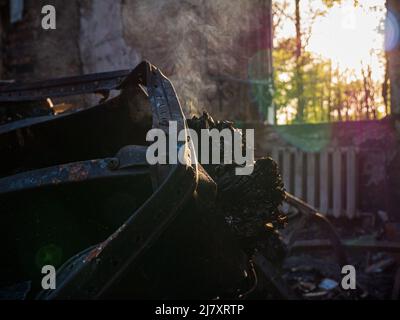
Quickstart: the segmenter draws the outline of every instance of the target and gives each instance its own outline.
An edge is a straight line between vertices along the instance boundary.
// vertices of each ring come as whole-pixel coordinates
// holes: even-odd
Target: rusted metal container
[[[185,154],[183,163],[160,165],[148,165],[146,158],[146,135],[149,129],[158,128],[168,133],[169,121],[176,121],[179,130],[186,130],[186,120],[171,82],[156,67],[145,61],[131,71],[123,71],[52,80],[30,84],[4,83],[0,86],[0,147],[2,158],[0,170],[0,204],[2,219],[2,262],[0,266],[0,287],[9,287],[29,280],[29,285],[24,287],[23,297],[47,299],[144,298],[237,298],[251,282],[245,271],[248,267],[246,259],[226,228],[222,217],[217,216],[212,208],[216,190],[215,184],[200,165],[193,162],[190,156],[190,142],[182,142],[176,151]],[[100,103],[90,107],[70,107],[54,102],[91,93],[100,93],[104,96]],[[42,269],[43,265],[54,265],[57,269],[56,290],[41,290]]]

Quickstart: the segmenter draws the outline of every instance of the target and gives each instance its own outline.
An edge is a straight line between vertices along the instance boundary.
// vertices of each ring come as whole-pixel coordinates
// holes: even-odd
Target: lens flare
[[[397,21],[395,14],[390,11],[388,11],[386,20],[385,25],[386,34],[385,37],[385,49],[386,51],[390,51],[397,47],[399,43],[400,37],[400,27]]]
[[[36,265],[40,268],[41,268],[45,265],[51,265],[56,267],[59,266],[62,260],[62,249],[59,247],[53,244],[49,244],[49,245],[44,246],[39,249],[36,255]]]
[[[252,81],[250,88],[250,92],[251,96],[256,103],[260,113],[267,117],[268,113],[268,109],[272,103],[273,87],[272,81],[272,77],[271,73],[266,66],[268,60],[271,53],[269,49],[266,49],[257,51],[249,60],[248,67],[248,79]]]
[[[304,152],[319,152],[325,149],[330,143],[334,135],[331,124],[320,124],[310,125],[297,124],[293,125],[276,126],[274,127],[275,131],[280,137],[284,141]]]

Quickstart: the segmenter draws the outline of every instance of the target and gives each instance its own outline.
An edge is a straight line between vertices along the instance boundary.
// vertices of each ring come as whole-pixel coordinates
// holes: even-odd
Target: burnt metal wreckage
[[[284,244],[277,231],[288,222],[279,209],[283,200],[300,209],[306,219],[316,220],[328,228],[332,245],[341,264],[345,263],[346,256],[340,241],[331,224],[311,207],[285,192],[276,163],[270,158],[256,160],[252,175],[240,177],[234,175],[234,165],[202,165],[191,158],[191,141],[181,143],[177,151],[184,154],[184,163],[161,165],[149,165],[146,160],[146,132],[152,128],[159,128],[168,135],[169,121],[176,121],[180,130],[208,128],[234,128],[230,122],[216,122],[205,112],[201,118],[186,119],[172,84],[156,67],[144,61],[132,71],[121,71],[23,84],[4,82],[0,84],[0,147],[2,158],[0,173],[0,204],[2,219],[3,260],[0,271],[0,298],[14,297],[28,299],[174,299],[230,299],[297,298],[280,277],[279,264],[290,251],[291,242]],[[93,93],[103,94],[102,100],[95,106],[58,112],[51,100]],[[58,266],[56,290],[41,290],[41,267],[48,264]]]

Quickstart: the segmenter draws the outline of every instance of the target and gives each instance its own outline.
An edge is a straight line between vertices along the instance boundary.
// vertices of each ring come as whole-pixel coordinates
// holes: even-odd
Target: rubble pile
[[[386,216],[383,212],[374,214],[363,214],[357,219],[351,221],[347,219],[332,219],[331,221],[340,238],[346,252],[347,260],[346,264],[354,266],[356,273],[356,290],[343,290],[341,282],[344,276],[341,271],[342,266],[332,252],[332,247],[323,230],[314,224],[307,225],[298,233],[289,253],[282,266],[282,277],[290,289],[300,298],[309,300],[344,299],[362,300],[379,299],[399,299],[399,284],[397,279],[399,272],[399,241],[393,238],[392,228],[387,227],[395,224],[379,217]],[[288,214],[290,218],[295,209],[290,207]],[[290,233],[291,226],[293,219],[289,225],[285,233]],[[284,234],[282,238],[286,238],[288,234]]]
[[[217,207],[220,214],[224,216],[226,221],[246,252],[250,255],[255,248],[262,251],[273,263],[280,263],[285,255],[286,249],[277,231],[285,226],[288,218],[278,209],[285,198],[285,191],[280,173],[276,162],[270,158],[257,159],[254,165],[254,169],[251,175],[235,175],[237,164],[227,165],[203,165],[217,185]],[[188,127],[194,130],[199,134],[201,129],[215,129],[220,130],[229,129],[233,132],[239,129],[234,127],[232,122],[226,121],[216,121],[205,111],[201,117],[194,117],[187,121]],[[221,154],[223,154],[223,144],[221,144]],[[245,139],[243,148],[245,148]]]

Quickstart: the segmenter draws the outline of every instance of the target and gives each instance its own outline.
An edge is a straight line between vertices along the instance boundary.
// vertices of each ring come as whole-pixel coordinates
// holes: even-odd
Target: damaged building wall
[[[121,0],[113,1],[94,1],[82,1],[80,5],[80,26],[79,47],[84,73],[92,73],[110,71],[121,69],[131,69],[139,63],[141,58],[136,48],[135,44],[129,46],[126,42],[123,35],[122,11],[125,10]]]
[[[59,0],[46,1],[40,0],[25,0],[22,20],[14,23],[8,22],[5,27],[4,44],[3,50],[4,58],[3,60],[4,72],[3,78],[23,80],[42,79],[81,74],[81,65],[79,51],[78,37],[80,30],[79,22],[78,1],[74,0],[68,2]],[[42,29],[41,24],[42,16],[41,11],[42,7],[47,4],[54,5],[57,9],[57,30],[46,30]]]
[[[268,54],[264,55],[259,52],[271,47],[268,22],[271,1],[267,0],[248,1],[244,0],[220,0],[214,1],[182,0],[162,1],[153,0],[145,1],[91,1],[83,1],[81,9],[81,27],[82,33],[80,39],[81,56],[85,72],[96,72],[129,67],[143,59],[150,61],[161,68],[166,75],[172,79],[187,115],[197,113],[203,109],[207,109],[217,116],[232,116],[232,112],[238,111],[237,117],[243,117],[244,104],[249,103],[248,87],[238,89],[238,84],[230,82],[221,84],[214,77],[222,75],[227,78],[247,79],[251,61],[255,57],[267,58],[259,62],[261,68],[271,64]],[[223,99],[225,110],[220,110],[219,100]]]
[[[75,0],[66,2],[59,0],[43,1],[25,0],[22,21],[7,26],[6,35],[4,68],[6,72],[3,77],[19,79],[39,79],[121,69],[132,68],[141,60],[146,59],[158,66],[172,79],[187,115],[199,113],[204,109],[210,111],[218,118],[240,119],[251,118],[256,119],[262,116],[260,104],[265,104],[261,95],[257,94],[263,87],[252,88],[246,81],[250,76],[259,80],[271,76],[271,0],[215,0],[194,0],[148,1],[134,0],[130,1],[114,0]],[[54,5],[57,12],[57,30],[42,30],[41,25],[41,7],[46,4]]]

